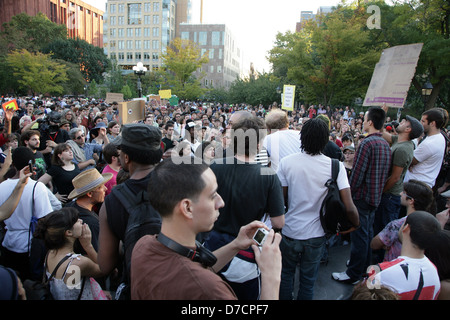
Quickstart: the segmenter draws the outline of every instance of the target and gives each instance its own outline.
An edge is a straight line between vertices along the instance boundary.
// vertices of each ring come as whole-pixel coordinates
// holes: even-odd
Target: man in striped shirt
[[[372,107],[365,113],[363,125],[363,130],[367,133],[367,137],[363,140],[357,150],[354,161],[354,165],[350,179],[350,183],[353,200],[358,210],[360,221],[360,228],[351,233],[351,250],[347,271],[332,273],[332,278],[337,281],[349,283],[356,283],[361,279],[367,268],[371,263],[371,253],[370,242],[373,237],[373,224],[376,209],[380,203],[383,189],[389,172],[391,160],[391,150],[389,145],[383,137],[381,131],[385,122],[386,114],[384,110],[378,107]]]

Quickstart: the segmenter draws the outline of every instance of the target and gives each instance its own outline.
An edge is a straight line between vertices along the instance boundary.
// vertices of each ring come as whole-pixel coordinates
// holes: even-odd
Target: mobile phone
[[[33,161],[31,160],[29,160],[28,164],[30,172],[30,173],[34,174],[33,169]]]
[[[256,232],[254,236],[253,235],[253,240],[260,246],[262,246],[264,243],[266,239],[268,234],[270,232],[263,228],[259,228]]]

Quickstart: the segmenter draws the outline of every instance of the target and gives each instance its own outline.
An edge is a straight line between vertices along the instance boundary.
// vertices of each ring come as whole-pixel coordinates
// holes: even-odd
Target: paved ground
[[[320,265],[318,278],[315,285],[314,294],[314,300],[345,300],[349,298],[353,290],[353,285],[339,283],[331,278],[331,273],[345,271],[346,269],[346,262],[349,258],[350,246],[349,244],[346,245],[341,245],[333,247],[329,249],[329,256],[327,265],[323,263]],[[294,292],[296,296],[298,288],[296,284]]]

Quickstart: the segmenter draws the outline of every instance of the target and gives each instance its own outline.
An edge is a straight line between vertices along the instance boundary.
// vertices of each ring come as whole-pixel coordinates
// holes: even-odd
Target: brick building
[[[6,22],[10,21],[11,17],[23,12],[31,16],[37,15],[40,11],[44,14],[53,22],[67,25],[68,37],[82,39],[98,47],[103,47],[103,16],[104,12],[79,0],[0,0],[0,25]]]

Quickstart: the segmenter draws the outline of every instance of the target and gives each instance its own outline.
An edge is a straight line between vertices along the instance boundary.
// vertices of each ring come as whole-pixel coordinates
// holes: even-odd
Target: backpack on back
[[[137,241],[144,235],[150,235],[159,234],[161,229],[161,218],[159,214],[152,206],[149,201],[147,190],[142,190],[136,194],[124,183],[115,186],[114,194],[115,195],[129,214],[128,221],[123,242],[125,255],[124,260],[124,283],[120,291],[118,289],[118,296],[122,299],[130,299],[130,290],[129,292],[130,282],[131,258],[133,249]]]
[[[339,161],[336,159],[332,159],[332,177],[324,184],[328,187],[328,192],[321,206],[320,213],[320,220],[327,237],[351,230],[354,227],[347,217],[346,209],[344,204],[341,200],[339,190],[337,183],[337,179],[339,172]]]

